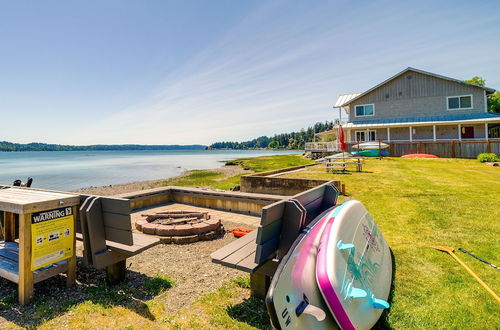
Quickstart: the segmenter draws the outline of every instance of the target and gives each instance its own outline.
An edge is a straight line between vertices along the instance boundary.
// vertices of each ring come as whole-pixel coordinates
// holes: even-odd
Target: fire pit
[[[146,234],[154,235],[158,236],[163,243],[176,243],[180,244],[213,239],[224,234],[224,229],[220,218],[211,216],[208,212],[176,211],[167,211],[163,212],[157,212],[153,214],[142,214],[143,219],[136,221],[136,229]]]

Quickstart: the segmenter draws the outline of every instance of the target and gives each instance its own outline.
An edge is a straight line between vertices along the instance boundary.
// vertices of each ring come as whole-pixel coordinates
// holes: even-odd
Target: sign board
[[[41,268],[56,262],[70,258],[73,254],[75,236],[74,227],[74,217],[72,207],[65,207],[57,209],[35,213],[31,215],[31,229],[32,251],[31,269],[34,270]]]

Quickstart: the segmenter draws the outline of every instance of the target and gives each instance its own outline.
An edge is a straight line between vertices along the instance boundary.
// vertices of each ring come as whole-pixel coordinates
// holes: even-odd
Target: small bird
[[[28,178],[26,182],[22,182],[20,179],[16,179],[13,183],[13,186],[26,187],[31,187],[32,181],[33,183],[33,178],[29,177]]]

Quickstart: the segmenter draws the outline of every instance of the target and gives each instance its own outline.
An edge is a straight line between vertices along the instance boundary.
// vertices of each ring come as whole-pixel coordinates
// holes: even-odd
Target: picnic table
[[[345,159],[339,158],[328,158],[328,162],[326,164],[326,171],[327,173],[331,171],[337,170],[339,169],[345,172],[346,170],[347,165],[355,165],[356,167],[356,171],[358,172],[362,172],[362,166],[365,162],[363,157],[350,157]]]
[[[75,194],[32,190],[14,187],[5,187],[0,190],[0,210],[3,220],[0,224],[0,248],[0,276],[18,284],[18,298],[20,304],[27,304],[32,297],[35,283],[62,273],[67,273],[67,286],[74,285],[76,277],[76,267],[75,236],[76,218],[80,201],[80,196]]]

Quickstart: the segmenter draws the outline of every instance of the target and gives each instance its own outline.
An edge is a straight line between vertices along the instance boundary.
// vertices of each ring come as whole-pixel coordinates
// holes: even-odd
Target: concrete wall
[[[318,180],[294,178],[267,177],[263,176],[253,176],[249,175],[247,176],[242,176],[240,180],[240,188],[242,192],[257,193],[261,193],[291,196],[301,192],[315,187],[330,181],[326,180]],[[340,181],[334,181],[334,185],[340,190]]]
[[[318,180],[295,178],[287,178],[276,176],[277,174],[289,172],[315,165],[314,163],[306,165],[285,168],[277,170],[257,173],[243,176],[240,179],[240,192],[272,194],[273,195],[283,195],[290,196],[299,193],[330,181],[328,180]],[[332,181],[335,186],[340,190],[340,181]]]
[[[478,87],[465,85],[447,80],[426,75],[416,72],[410,71],[367,94],[362,97],[349,106],[349,121],[353,122],[392,118],[398,118],[428,116],[438,116],[471,113],[485,113],[485,95],[484,90]],[[465,110],[447,110],[447,96],[472,95],[473,108]],[[375,108],[375,115],[371,116],[355,117],[355,105],[374,104]]]

